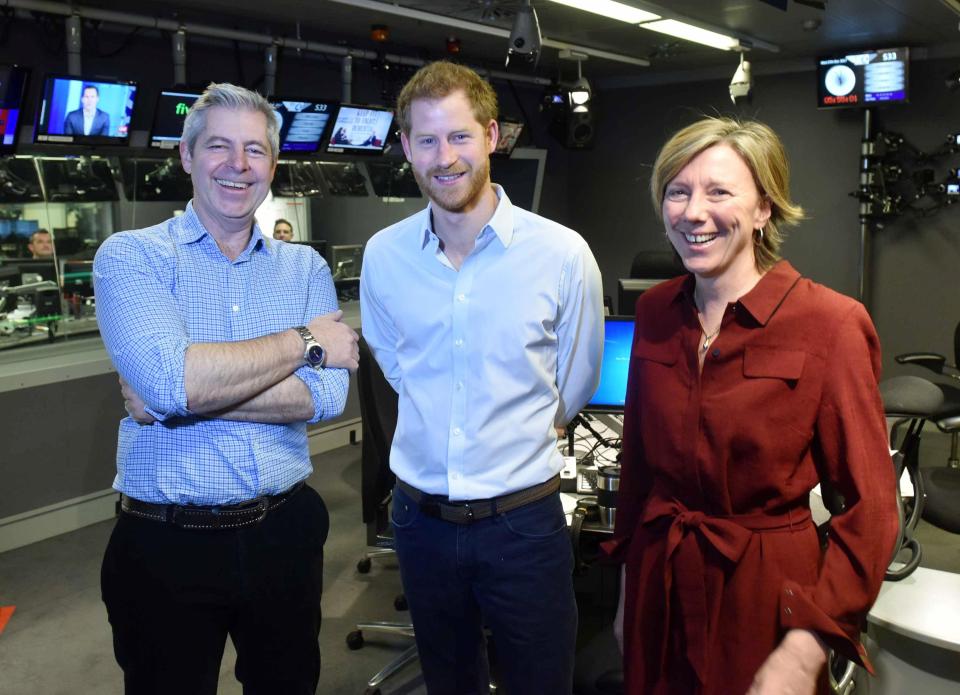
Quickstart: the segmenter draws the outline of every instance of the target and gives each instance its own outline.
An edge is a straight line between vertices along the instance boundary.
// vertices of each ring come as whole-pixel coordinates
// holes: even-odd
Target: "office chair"
[[[898,363],[923,367],[947,379],[934,382],[942,393],[942,404],[925,419],[931,422],[941,431],[950,436],[950,452],[946,467],[929,467],[921,470],[920,475],[926,491],[926,497],[923,515],[924,520],[946,531],[960,534],[960,322],[954,331],[954,362],[950,364],[945,356],[935,353],[908,353],[899,355],[895,358]]]
[[[625,316],[634,316],[635,303],[640,294],[663,281],[684,274],[686,271],[679,258],[673,250],[654,250],[652,251],[641,251],[636,254],[632,262],[629,278],[622,278],[618,280],[618,314]]]
[[[363,520],[367,527],[368,544],[380,549],[369,553],[358,563],[358,571],[364,573],[369,570],[370,556],[392,553],[392,538],[389,533],[389,504],[394,478],[389,466],[389,453],[397,422],[398,397],[378,366],[366,342],[361,338],[359,342],[359,366],[357,375],[362,423],[362,447],[361,456],[362,478],[361,487]],[[414,637],[413,623],[373,621],[356,624],[356,629],[347,635],[346,641],[349,648],[354,651],[363,647],[365,631]],[[379,685],[417,658],[417,649],[415,643],[368,680],[365,695],[380,695]],[[405,608],[405,602],[399,596],[394,603],[398,610]]]

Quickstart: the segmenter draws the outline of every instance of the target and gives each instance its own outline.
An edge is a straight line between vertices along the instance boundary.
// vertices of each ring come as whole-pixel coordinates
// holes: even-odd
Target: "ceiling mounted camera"
[[[518,9],[509,39],[506,63],[507,68],[519,57],[528,63],[536,65],[542,45],[540,29],[536,12],[529,0],[525,0],[524,4]]]

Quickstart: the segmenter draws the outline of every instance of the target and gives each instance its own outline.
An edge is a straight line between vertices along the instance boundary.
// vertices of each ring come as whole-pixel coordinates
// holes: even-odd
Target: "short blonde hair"
[[[470,68],[447,61],[437,61],[426,65],[419,69],[403,87],[398,97],[396,108],[398,122],[403,133],[409,136],[412,125],[410,114],[412,102],[417,99],[441,99],[460,89],[465,93],[477,121],[485,127],[492,120],[496,120],[498,116],[498,105],[496,93],[488,81]]]
[[[789,193],[789,168],[786,153],[781,140],[769,126],[756,121],[744,121],[723,117],[708,117],[689,125],[672,136],[660,151],[654,164],[650,190],[656,213],[662,220],[662,202],[667,186],[691,160],[710,147],[723,143],[738,153],[750,170],[759,193],[770,202],[771,214],[760,240],[754,237],[756,266],[762,272],[770,268],[780,257],[779,251],[784,238],[784,227],[795,225],[805,217],[802,207],[792,202]]]

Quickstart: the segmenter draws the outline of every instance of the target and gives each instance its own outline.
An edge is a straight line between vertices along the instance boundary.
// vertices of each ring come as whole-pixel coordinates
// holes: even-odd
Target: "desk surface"
[[[960,575],[921,567],[904,580],[897,582],[884,582],[877,600],[868,616],[868,622],[925,643],[960,653]]]

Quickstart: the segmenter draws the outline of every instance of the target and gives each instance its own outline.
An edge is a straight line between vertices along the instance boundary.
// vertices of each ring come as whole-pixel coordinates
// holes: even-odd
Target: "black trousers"
[[[115,656],[124,673],[126,695],[211,695],[215,693],[227,634],[232,638],[237,653],[236,674],[245,695],[314,695],[321,667],[318,640],[321,617],[323,547],[329,528],[329,515],[319,494],[307,485],[255,527],[233,530],[185,530],[170,524],[121,515],[112,533],[102,565],[101,588],[113,634]]]

